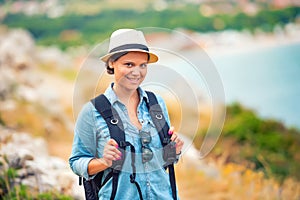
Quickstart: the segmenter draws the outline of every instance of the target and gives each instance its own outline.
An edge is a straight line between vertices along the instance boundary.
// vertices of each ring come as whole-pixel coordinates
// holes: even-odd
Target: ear
[[[108,65],[109,67],[113,69],[114,67],[114,62],[110,61],[109,60]]]

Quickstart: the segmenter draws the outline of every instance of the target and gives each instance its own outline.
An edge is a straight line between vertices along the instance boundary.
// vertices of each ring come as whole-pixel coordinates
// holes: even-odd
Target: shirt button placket
[[[151,183],[150,182],[148,170],[149,168],[147,163],[144,164],[146,178],[146,182],[147,190],[146,188],[147,193],[147,197],[150,199],[152,199],[151,196]]]

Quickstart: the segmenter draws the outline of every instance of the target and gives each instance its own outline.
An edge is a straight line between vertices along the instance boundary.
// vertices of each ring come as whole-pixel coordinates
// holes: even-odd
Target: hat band
[[[114,48],[109,51],[109,53],[110,53],[123,50],[137,49],[146,50],[144,51],[149,51],[148,47],[144,45],[140,44],[124,44],[126,45],[122,45]]]

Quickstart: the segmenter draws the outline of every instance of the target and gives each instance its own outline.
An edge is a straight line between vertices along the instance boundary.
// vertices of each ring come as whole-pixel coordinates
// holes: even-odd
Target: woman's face
[[[116,84],[124,89],[129,90],[136,90],[143,81],[144,80],[147,73],[148,54],[147,53],[139,52],[128,52],[128,53],[121,57],[117,60],[113,62],[110,62],[110,67],[114,68],[115,84]]]

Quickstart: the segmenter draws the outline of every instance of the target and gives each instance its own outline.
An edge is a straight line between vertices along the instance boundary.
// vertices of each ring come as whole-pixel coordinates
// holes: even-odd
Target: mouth
[[[140,77],[136,78],[137,77],[127,77],[126,75],[126,78],[132,83],[136,83],[134,84],[139,83],[140,79]]]

